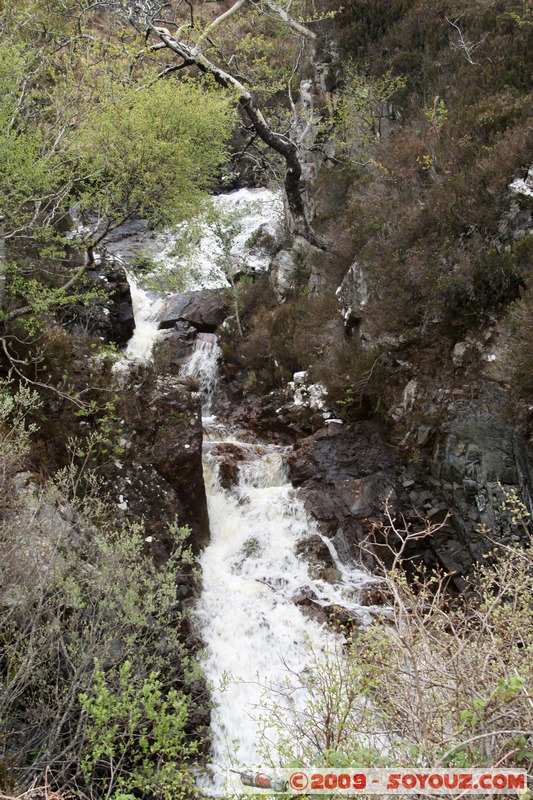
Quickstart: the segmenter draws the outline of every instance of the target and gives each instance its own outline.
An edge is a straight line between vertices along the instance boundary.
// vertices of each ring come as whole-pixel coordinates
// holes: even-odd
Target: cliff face
[[[297,237],[286,240],[273,259],[269,284],[251,288],[244,298],[244,339],[225,334],[226,372],[233,398],[282,388],[282,393],[251,412],[255,428],[267,427],[290,440],[310,433],[292,460],[294,481],[305,488],[306,503],[325,531],[352,555],[381,516],[386,499],[415,531],[425,519],[432,533],[412,546],[411,556],[455,573],[457,585],[491,547],[485,531],[506,544],[529,537],[528,525],[517,525],[510,508],[518,497],[531,511],[530,436],[533,233],[531,170],[533,151],[531,110],[533,33],[529,10],[502,3],[462,3],[459,21],[450,2],[428,3],[418,0],[377,3],[352,0],[321,26],[320,39],[299,96],[303,140],[308,147],[305,163],[308,203],[313,223],[327,244],[323,252]],[[328,407],[345,424],[314,432],[325,424],[320,412],[309,404],[295,408],[283,392],[293,373],[300,371],[325,387]],[[385,465],[369,472],[363,462],[367,447],[387,455]],[[343,475],[343,463],[350,463],[350,475]]]

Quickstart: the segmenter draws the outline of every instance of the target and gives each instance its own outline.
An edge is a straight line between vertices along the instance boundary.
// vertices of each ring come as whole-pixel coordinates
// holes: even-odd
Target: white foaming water
[[[362,622],[370,621],[371,611],[358,605],[359,588],[373,579],[367,573],[341,565],[332,542],[322,537],[341,576],[337,585],[310,576],[308,565],[296,555],[297,543],[310,535],[320,535],[287,479],[285,448],[245,443],[210,417],[212,400],[217,387],[220,350],[213,334],[198,334],[193,353],[181,373],[198,378],[203,396],[204,426],[211,427],[212,437],[204,446],[204,466],[212,540],[201,557],[203,589],[196,608],[196,621],[206,646],[204,665],[207,677],[213,688],[212,759],[216,774],[200,779],[206,793],[241,794],[242,787],[229,770],[276,763],[276,732],[269,727],[263,699],[266,692],[272,699],[281,688],[286,702],[288,683],[292,708],[302,711],[308,698],[297,677],[316,654],[335,646],[336,636],[303,612],[293,599],[304,594],[318,607],[336,605],[356,611]],[[267,268],[269,259],[264,253],[248,254],[249,236],[266,224],[274,230],[281,197],[265,190],[243,190],[215,199],[215,203],[238,214],[238,228],[231,246],[234,265],[245,255],[247,267],[257,270]],[[163,300],[146,291],[130,276],[136,331],[128,345],[123,370],[133,361],[148,361],[159,333],[158,318]],[[226,279],[222,272],[217,273],[220,252],[215,238],[208,232],[200,238],[186,282],[187,290],[225,285]],[[235,484],[224,489],[220,479],[221,462],[227,461],[229,446],[239,468]],[[172,259],[163,253],[158,257],[173,269]],[[243,210],[251,199],[255,205],[248,215]],[[265,742],[271,743],[267,753],[263,752]]]
[[[283,206],[281,194],[267,189],[243,189],[211,198],[215,221],[201,222],[197,242],[189,247],[187,255],[175,255],[176,243],[180,237],[180,233],[167,235],[162,244],[162,250],[157,260],[180,277],[181,291],[221,288],[229,285],[225,270],[228,266],[235,271],[245,268],[248,272],[263,272],[270,266],[271,256],[260,247],[254,247],[254,235],[261,231],[268,236],[277,237],[282,226]],[[226,239],[230,240],[229,254],[224,253]]]
[[[271,258],[262,248],[253,248],[253,235],[260,231],[275,237],[280,230],[283,208],[281,194],[267,189],[243,189],[212,198],[213,210],[220,216],[222,230],[232,225],[231,235],[230,260],[233,266],[245,265],[248,270],[257,272],[267,270]],[[172,255],[177,237],[172,233],[156,237],[144,248],[139,248],[139,252],[151,255],[168,273],[177,272],[181,280],[181,292],[229,286],[228,281],[222,267],[222,243],[212,227],[200,224],[198,241],[191,246],[187,258]],[[165,296],[146,291],[134,275],[128,272],[135,323],[134,333],[124,352],[126,360],[115,365],[115,373],[127,371],[128,361],[149,362],[155,342],[164,334],[158,329],[159,316],[165,302]],[[116,250],[115,257],[124,264],[120,251]],[[200,345],[201,349],[207,354],[209,347]],[[194,356],[196,363],[201,360],[199,356]]]
[[[136,278],[129,272],[127,276],[130,287],[135,325],[134,333],[130,339],[124,353],[127,359],[143,362],[148,362],[151,358],[152,351],[156,341],[161,334],[158,328],[159,316],[164,300],[160,297],[155,297],[141,287]]]
[[[344,569],[343,580],[335,585],[310,576],[308,566],[295,553],[297,542],[318,532],[307,516],[302,503],[288,481],[285,463],[287,448],[239,443],[235,438],[230,440],[233,455],[237,449],[240,468],[236,485],[226,489],[221,486],[219,468],[229,441],[204,443],[204,466],[212,540],[201,557],[203,591],[195,612],[206,647],[204,669],[213,689],[214,710],[212,716],[212,762],[217,768],[213,779],[203,788],[215,793],[239,793],[239,785],[232,779],[230,770],[276,763],[276,732],[269,728],[263,700],[266,692],[272,697],[279,691],[283,692],[285,703],[288,685],[293,707],[302,711],[308,698],[297,677],[315,655],[334,646],[335,635],[302,613],[293,600],[304,593],[318,606],[338,605],[356,611],[363,621],[370,621],[370,611],[358,604],[359,588],[373,579],[364,572]],[[265,741],[271,742],[270,755],[263,752]],[[330,541],[331,553],[339,560]]]
[[[181,374],[195,377],[199,382],[202,395],[202,414],[205,419],[211,415],[211,406],[214,394],[218,385],[218,361],[222,354],[215,335],[198,333],[193,352],[181,371]]]

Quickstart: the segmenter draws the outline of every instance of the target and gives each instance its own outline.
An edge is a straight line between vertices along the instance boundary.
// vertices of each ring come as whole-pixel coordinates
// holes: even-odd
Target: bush
[[[338,416],[347,420],[361,418],[380,411],[384,395],[384,387],[391,384],[391,377],[386,369],[383,356],[379,348],[364,351],[352,340],[345,340],[338,343],[322,357],[314,362],[311,372],[311,379],[326,386],[329,403],[337,410]]]
[[[309,694],[307,704],[298,711],[283,697],[271,704],[268,725],[274,725],[280,735],[281,758],[285,763],[348,766],[474,767],[531,768],[533,760],[530,689],[533,672],[531,645],[533,622],[530,589],[533,561],[531,551],[503,547],[493,554],[493,564],[477,569],[470,592],[458,598],[449,595],[447,575],[420,575],[416,583],[408,582],[402,567],[402,551],[396,558],[392,569],[383,573],[379,590],[389,603],[373,624],[346,636],[344,643],[337,639],[327,653],[313,653],[313,663],[300,674],[301,688]],[[430,526],[421,534],[408,533],[389,516],[389,528],[381,531],[406,544],[410,539],[433,533]]]
[[[33,429],[27,423],[27,415],[37,407],[35,394],[22,388],[12,394],[12,386],[4,381],[0,395],[0,472],[4,513],[0,521],[0,742],[1,790],[22,789],[45,779],[50,787],[75,786],[97,797],[140,788],[162,797],[175,796],[179,785],[182,798],[190,786],[189,765],[202,747],[188,720],[190,698],[186,689],[200,674],[181,640],[186,626],[179,596],[179,575],[192,564],[192,554],[182,545],[189,532],[173,526],[175,553],[159,568],[145,555],[144,528],[118,521],[94,473],[85,467],[82,475],[73,462],[44,485],[33,484],[29,473],[13,474],[24,465]],[[85,483],[80,500],[79,483]],[[166,750],[159,747],[164,738]]]
[[[37,412],[41,404],[36,392],[23,385],[14,392],[13,379],[0,379],[0,507],[6,507],[10,496],[11,480],[16,471],[21,469],[29,450],[31,436],[37,429],[36,423],[30,421],[32,416]]]
[[[87,716],[86,739],[86,753],[82,761],[83,774],[89,786],[101,786],[105,796],[119,798],[136,791],[167,800],[189,796],[194,793],[194,778],[190,772],[182,768],[184,761],[194,759],[198,754],[198,743],[188,740],[186,732],[188,705],[185,695],[175,689],[165,692],[158,672],[153,671],[146,677],[142,678],[134,672],[131,661],[125,661],[121,666],[106,673],[97,661],[91,694],[82,693],[79,697],[83,712]]]

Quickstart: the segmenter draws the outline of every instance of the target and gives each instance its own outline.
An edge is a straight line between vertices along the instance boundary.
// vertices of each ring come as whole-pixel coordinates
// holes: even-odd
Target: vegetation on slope
[[[448,363],[454,344],[498,319],[510,366],[504,378],[520,393],[528,394],[532,323],[529,302],[533,261],[530,197],[510,193],[510,183],[525,178],[533,162],[533,11],[529,3],[498,0],[369,2],[353,0],[331,4],[337,12],[329,23],[341,51],[336,67],[337,85],[316,123],[318,153],[327,142],[327,169],[320,171],[313,188],[318,207],[315,225],[329,241],[337,259],[331,261],[329,284],[319,296],[305,298],[306,274],[305,258],[293,295],[280,309],[262,310],[250,322],[247,343],[237,343],[234,359],[242,365],[244,352],[253,372],[272,386],[297,369],[308,369],[328,386],[333,401],[346,401],[348,388],[363,382],[371,402],[363,402],[363,414],[376,407],[383,384],[383,373],[368,376],[377,356],[395,341],[412,361],[432,353],[425,366],[435,373]],[[374,354],[361,352],[356,339],[342,339],[333,293],[343,277],[336,264],[347,265],[354,260],[361,265],[370,298],[364,313],[365,336],[379,348]],[[291,339],[276,336],[289,319],[293,332]],[[394,392],[382,401],[395,403]],[[359,414],[357,400],[350,410]],[[394,374],[387,379],[393,388]]]
[[[55,395],[107,426],[97,448],[117,447],[117,415],[106,395],[107,386],[77,385],[68,373],[73,346],[55,320],[64,306],[95,299],[83,286],[83,275],[102,236],[121,222],[141,213],[158,225],[182,219],[194,210],[226,156],[225,143],[234,123],[230,103],[209,85],[184,82],[170,56],[153,62],[143,34],[99,8],[11,0],[3,5],[0,20],[0,130],[2,370],[14,369],[18,383],[3,381],[0,396],[1,603],[0,636],[0,787],[6,792],[44,778],[95,797],[194,794],[190,768],[202,746],[191,729],[188,686],[196,676],[182,643],[177,574],[189,561],[177,529],[175,555],[159,570],[143,554],[143,529],[124,525],[104,502],[82,449],[69,451],[65,434],[60,459],[43,463],[23,487],[16,475],[29,465],[30,424],[51,425],[26,383],[55,380]],[[533,351],[531,233],[522,228],[531,201],[510,198],[508,185],[533,163],[531,112],[532,103],[533,13],[529,2],[493,0],[338,0],[294,5],[309,30],[337,38],[341,51],[334,100],[323,105],[315,147],[331,144],[328,170],[317,177],[315,196],[337,196],[314,222],[331,242],[342,228],[342,265],[356,257],[364,266],[370,289],[371,334],[407,335],[419,351],[438,352],[429,367],[436,371],[458,339],[497,315],[509,339],[516,389],[530,398]],[[399,632],[382,625],[357,638],[339,660],[338,682],[318,670],[313,680],[324,706],[314,709],[313,731],[323,735],[311,755],[334,764],[375,762],[375,754],[363,752],[354,733],[363,725],[397,731],[395,758],[461,765],[499,763],[526,766],[532,762],[525,721],[532,702],[526,683],[531,670],[528,556],[513,550],[480,575],[476,593],[452,607],[438,585],[406,586],[402,574],[386,577]],[[299,284],[281,307],[261,281],[243,291],[242,335],[225,349],[247,372],[247,389],[279,385],[296,370],[309,368],[326,383],[342,414],[373,413],[388,370],[382,347],[366,353],[344,338],[333,292],[341,276],[335,271],[323,296],[308,296],[304,259]],[[285,89],[312,67],[294,38],[254,7],[208,46],[256,92],[281,131],[295,123]],[[351,727],[335,727],[347,704],[354,704],[353,682],[363,686],[368,705],[347,719]],[[247,141],[244,147],[256,170],[280,168]],[[73,239],[65,235],[71,206],[76,205],[86,225]],[[285,719],[288,747],[302,732],[300,720]],[[492,665],[482,683],[471,665]],[[437,723],[427,726],[428,707]],[[78,247],[87,251],[80,265]]]

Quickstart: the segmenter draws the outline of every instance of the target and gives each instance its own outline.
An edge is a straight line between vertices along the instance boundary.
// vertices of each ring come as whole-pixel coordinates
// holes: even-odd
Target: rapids
[[[253,440],[245,431],[233,431],[212,413],[218,385],[218,365],[221,354],[214,334],[198,334],[193,353],[181,371],[198,379],[202,393],[204,437],[203,454],[211,539],[200,558],[202,589],[193,617],[205,646],[203,665],[212,693],[212,768],[198,779],[205,794],[229,796],[240,792],[238,778],[230,771],[279,764],[276,748],[278,733],[269,721],[264,698],[285,698],[293,710],[303,710],[308,697],[300,685],[300,676],[317,654],[335,646],[337,636],[301,610],[293,600],[306,594],[317,607],[336,605],[355,610],[363,622],[369,619],[369,610],[358,605],[359,590],[373,578],[358,568],[340,563],[332,543],[325,540],[341,577],[335,584],[311,577],[308,564],[297,555],[297,542],[319,532],[289,481],[286,465],[287,448]],[[129,361],[148,361],[155,341],[165,333],[157,330],[157,320],[163,298],[146,291],[130,276],[136,327],[125,354]],[[225,210],[233,204],[239,209],[241,232],[232,245],[233,259],[244,259],[251,234],[260,225],[274,224],[265,210],[271,207],[271,215],[278,215],[278,204],[267,190],[256,191],[249,220],[242,210],[243,190],[219,200]],[[209,262],[209,251],[216,246],[208,231],[197,247],[196,270],[189,289],[213,286],[213,264]],[[239,468],[234,486],[221,481],[220,467],[226,445],[231,444]]]

